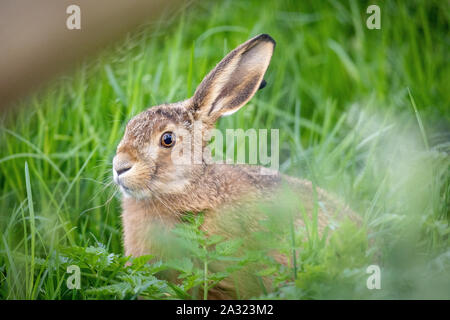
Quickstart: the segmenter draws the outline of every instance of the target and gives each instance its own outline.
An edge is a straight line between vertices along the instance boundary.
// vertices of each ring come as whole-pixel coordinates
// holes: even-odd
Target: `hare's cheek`
[[[193,148],[193,146],[190,139],[185,139],[179,138],[174,146],[168,150],[170,153],[170,163],[177,167],[180,166],[192,166],[194,157],[195,156],[200,159],[201,164],[201,148]]]
[[[174,165],[169,163],[160,171],[165,171],[160,174],[161,179],[164,183],[165,192],[173,193],[177,193],[185,191],[185,189],[189,183],[191,175],[191,165]]]
[[[150,145],[146,146],[144,154],[146,159],[146,161],[152,162],[152,163],[156,162],[159,156],[159,151],[160,148],[156,145]]]
[[[172,180],[171,182],[167,183],[165,188],[167,193],[178,193],[185,192],[186,190],[187,185],[189,184],[189,180],[187,179],[183,179],[181,180]]]

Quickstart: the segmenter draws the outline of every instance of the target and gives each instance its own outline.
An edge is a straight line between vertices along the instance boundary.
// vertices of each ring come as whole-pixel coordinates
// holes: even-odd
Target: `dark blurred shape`
[[[182,0],[28,0],[2,0],[0,4],[0,110],[3,110],[23,95],[28,93],[86,56],[94,53],[108,44],[144,22],[156,20],[163,13],[174,12],[187,2]],[[72,13],[65,13],[70,4],[80,6],[81,16],[81,29],[69,30],[65,23]]]
[[[266,87],[267,83],[266,80],[263,79],[261,82],[260,86],[259,86],[258,90],[260,90]]]

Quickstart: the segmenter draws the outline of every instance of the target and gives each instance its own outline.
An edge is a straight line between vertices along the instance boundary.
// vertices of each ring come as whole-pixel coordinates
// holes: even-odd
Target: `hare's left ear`
[[[220,116],[232,114],[238,110],[248,102],[259,88],[265,85],[263,78],[269,64],[275,46],[275,42],[268,34],[262,34],[253,38],[242,44],[228,54],[204,79],[198,87],[192,99],[192,107],[195,113],[195,118],[209,123],[214,123]]]

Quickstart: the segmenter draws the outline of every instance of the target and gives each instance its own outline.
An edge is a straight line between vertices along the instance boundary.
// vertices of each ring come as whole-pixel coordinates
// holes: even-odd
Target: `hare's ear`
[[[275,46],[275,42],[268,34],[262,34],[253,38],[242,44],[228,54],[204,79],[198,87],[193,97],[192,104],[195,114],[196,119],[211,123],[216,121],[220,116],[232,114],[238,110],[248,102],[259,88],[265,85],[263,78],[269,64]]]

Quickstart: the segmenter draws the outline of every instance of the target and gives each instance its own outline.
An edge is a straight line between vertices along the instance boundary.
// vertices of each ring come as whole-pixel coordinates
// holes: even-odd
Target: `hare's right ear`
[[[221,116],[231,114],[237,111],[248,102],[259,88],[265,85],[263,78],[269,64],[275,46],[275,42],[268,34],[262,34],[253,38],[242,44],[228,54],[204,79],[198,87],[192,99],[192,107],[195,114],[195,118],[204,122],[213,123]]]

